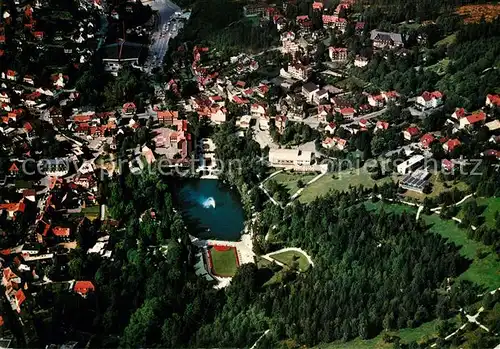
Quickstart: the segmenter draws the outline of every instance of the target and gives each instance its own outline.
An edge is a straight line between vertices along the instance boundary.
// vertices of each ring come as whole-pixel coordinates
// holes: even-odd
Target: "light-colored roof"
[[[485,125],[490,131],[494,131],[500,128],[500,121],[498,120],[494,120],[485,124]]]

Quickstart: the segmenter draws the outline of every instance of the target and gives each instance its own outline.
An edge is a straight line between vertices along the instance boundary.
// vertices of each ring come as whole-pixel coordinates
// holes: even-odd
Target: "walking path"
[[[464,313],[468,321],[468,322],[459,327],[458,329],[448,335],[443,339],[448,340],[453,337],[466,327],[468,323],[474,323],[476,324],[484,330],[488,332],[490,332],[490,330],[485,326],[480,323],[477,319],[479,317],[480,313],[484,311],[484,307],[481,307],[476,314],[472,316],[467,314],[461,308],[460,311]],[[430,346],[432,347],[436,347],[438,343],[435,343]],[[495,349],[500,347],[500,345],[495,348]]]
[[[257,340],[250,348],[250,349],[254,349],[256,348],[258,343],[262,338],[268,334],[270,330],[269,329],[265,331]]]

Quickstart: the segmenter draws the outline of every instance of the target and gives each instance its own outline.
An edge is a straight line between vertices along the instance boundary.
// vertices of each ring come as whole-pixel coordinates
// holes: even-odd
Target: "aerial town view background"
[[[0,2],[0,263],[2,271],[0,311],[0,346],[35,348],[169,347],[330,348],[500,348],[500,5],[491,1],[421,0],[4,0]]]

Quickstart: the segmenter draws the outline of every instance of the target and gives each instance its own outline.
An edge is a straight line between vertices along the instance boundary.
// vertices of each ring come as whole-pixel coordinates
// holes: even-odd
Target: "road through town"
[[[155,32],[152,35],[152,43],[150,47],[150,54],[146,65],[149,72],[154,68],[161,67],[163,60],[168,48],[168,40],[176,35],[178,30],[177,25],[172,24],[168,24],[176,11],[181,11],[180,7],[168,0],[153,0],[149,4],[153,10],[157,12],[157,23]]]

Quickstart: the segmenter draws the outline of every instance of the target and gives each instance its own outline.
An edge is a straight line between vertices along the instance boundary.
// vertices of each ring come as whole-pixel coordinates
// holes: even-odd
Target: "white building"
[[[425,157],[422,155],[415,155],[410,158],[397,166],[397,172],[400,174],[404,175],[414,170],[423,164]]]
[[[426,109],[433,108],[435,108],[443,104],[443,94],[439,91],[430,92],[426,91],[422,93],[422,95],[417,97],[416,103],[422,107]]]
[[[314,153],[310,151],[306,151],[295,149],[271,149],[269,152],[269,161],[271,164],[271,166],[279,167],[294,166],[308,166],[312,165],[314,158]]]

